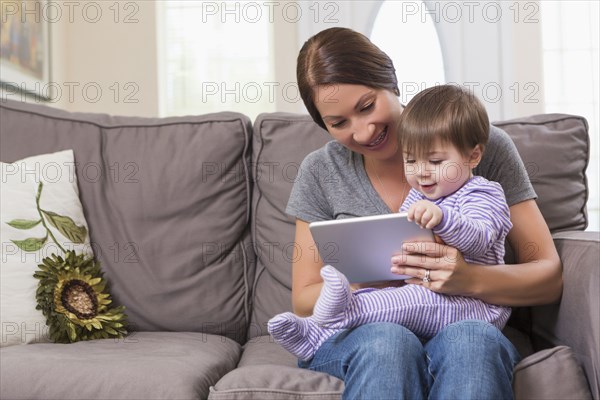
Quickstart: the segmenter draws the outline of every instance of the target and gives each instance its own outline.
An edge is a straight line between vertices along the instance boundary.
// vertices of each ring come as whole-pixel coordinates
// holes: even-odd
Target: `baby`
[[[431,229],[445,243],[458,249],[468,263],[494,265],[503,263],[505,238],[512,227],[508,206],[501,185],[471,174],[480,161],[488,139],[489,121],[484,107],[476,97],[464,89],[451,85],[441,85],[422,91],[409,102],[402,114],[398,131],[401,137],[406,179],[412,188],[400,209],[408,212],[408,218],[422,227]],[[423,340],[430,339],[446,326],[457,321],[471,319],[486,321],[502,330],[510,315],[511,308],[488,304],[476,298],[438,294],[421,285],[408,284],[404,286],[381,289],[368,288],[353,291],[344,275],[327,264],[320,271],[324,284],[311,316],[303,318],[289,312],[277,315],[268,322],[268,329],[274,340],[301,360],[310,360],[322,343],[339,331],[372,322],[391,322],[401,324]],[[427,269],[423,285],[429,285],[434,278]]]

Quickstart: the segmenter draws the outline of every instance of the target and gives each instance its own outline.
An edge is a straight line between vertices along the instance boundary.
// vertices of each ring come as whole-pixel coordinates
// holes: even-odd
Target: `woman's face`
[[[329,132],[335,140],[351,150],[365,156],[380,160],[386,160],[398,155],[398,141],[396,129],[401,112],[401,106],[399,100],[391,91],[383,89],[374,89],[366,86],[350,84],[319,85],[315,90],[315,104]]]

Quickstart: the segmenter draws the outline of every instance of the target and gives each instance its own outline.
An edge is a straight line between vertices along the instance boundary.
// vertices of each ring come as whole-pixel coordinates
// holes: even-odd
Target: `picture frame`
[[[0,26],[0,84],[3,90],[13,93],[17,92],[32,96],[38,100],[49,101],[52,96],[51,74],[50,63],[51,59],[50,50],[50,30],[48,21],[45,17],[44,11],[48,4],[49,0],[34,0],[25,2],[2,2],[2,22]],[[24,14],[22,8],[26,5],[27,9]]]

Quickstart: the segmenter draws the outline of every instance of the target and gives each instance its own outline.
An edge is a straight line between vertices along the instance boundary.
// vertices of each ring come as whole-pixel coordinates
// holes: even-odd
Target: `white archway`
[[[390,56],[396,69],[401,94],[400,98],[401,102],[406,103],[417,93],[425,88],[446,82],[443,53],[435,23],[428,15],[427,5],[423,2],[390,0],[380,3],[370,33],[371,40],[379,47]]]

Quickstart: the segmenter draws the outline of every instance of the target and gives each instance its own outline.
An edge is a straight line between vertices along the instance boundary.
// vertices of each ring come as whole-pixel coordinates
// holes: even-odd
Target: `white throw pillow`
[[[1,328],[0,347],[18,344],[48,341],[48,329],[45,318],[40,310],[36,310],[36,292],[38,281],[33,275],[43,258],[49,256],[53,253],[63,256],[62,248],[93,256],[88,230],[79,196],[73,151],[67,150],[56,153],[36,156],[11,163],[0,163],[1,172],[0,193],[0,231],[2,244],[0,270],[0,312]],[[39,208],[36,198],[39,194]]]

